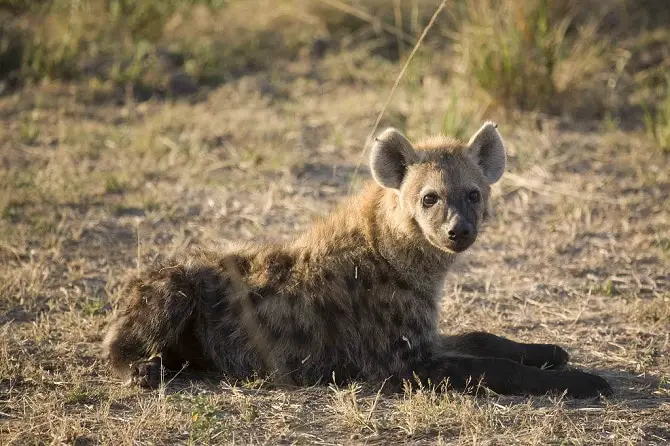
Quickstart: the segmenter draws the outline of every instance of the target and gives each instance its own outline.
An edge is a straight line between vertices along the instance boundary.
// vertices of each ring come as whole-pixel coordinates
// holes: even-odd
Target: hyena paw
[[[566,372],[569,377],[569,383],[567,387],[567,395],[576,398],[585,398],[603,396],[610,396],[613,394],[613,390],[610,384],[603,378],[597,375],[585,372],[574,370]]]
[[[557,345],[549,344],[528,344],[527,354],[523,362],[527,365],[543,368],[550,368],[559,369],[565,367],[571,358],[567,351]]]
[[[570,356],[568,352],[562,348],[556,345],[551,344],[547,344],[546,348],[548,351],[550,359],[547,364],[555,368],[561,368],[567,365],[570,359]]]
[[[161,357],[157,356],[150,359],[133,363],[130,367],[131,369],[131,376],[130,383],[139,385],[140,387],[149,388],[154,388],[158,387],[161,381],[163,370]]]

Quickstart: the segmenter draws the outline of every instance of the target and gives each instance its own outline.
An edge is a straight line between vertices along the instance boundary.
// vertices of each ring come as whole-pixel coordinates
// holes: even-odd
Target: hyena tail
[[[160,355],[162,364],[167,368],[178,370],[184,363],[188,362],[197,364],[203,358],[203,349],[196,335],[197,306],[199,287],[195,286],[192,278],[184,266],[178,265],[153,270],[130,283],[126,291],[129,295],[124,296],[121,306],[116,313],[103,342],[104,352],[116,374],[124,380],[130,380],[134,372],[134,363],[147,360]]]

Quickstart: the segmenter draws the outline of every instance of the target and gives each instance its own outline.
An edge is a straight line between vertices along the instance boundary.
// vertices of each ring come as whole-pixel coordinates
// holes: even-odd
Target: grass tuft
[[[457,50],[462,58],[466,74],[504,106],[532,110],[554,110],[561,106],[557,102],[557,95],[583,80],[590,72],[589,67],[599,60],[603,44],[595,41],[594,24],[576,27],[572,20],[578,11],[565,11],[564,2],[549,0],[497,1],[491,0],[466,0],[461,28],[456,35]]]
[[[662,98],[656,110],[653,112],[647,108],[645,111],[644,122],[647,133],[650,136],[663,152],[670,153],[670,77],[667,77]]]

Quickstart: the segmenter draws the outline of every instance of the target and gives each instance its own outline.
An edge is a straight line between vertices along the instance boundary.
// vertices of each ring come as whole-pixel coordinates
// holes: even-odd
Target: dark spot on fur
[[[421,332],[421,326],[417,320],[418,319],[412,318],[407,319],[409,320],[405,319],[404,324],[407,328],[409,332],[413,333],[417,333]]]
[[[292,335],[293,341],[300,346],[308,345],[312,340],[312,334],[308,331],[302,327],[298,325],[293,328]]]
[[[328,319],[330,314],[329,308],[325,304],[323,301],[318,300],[313,302],[313,307],[316,314],[322,319]]]
[[[352,314],[353,318],[357,324],[360,324],[362,320],[362,312],[359,306],[354,304],[354,306],[352,309]]]
[[[152,296],[154,287],[149,285],[145,285],[143,284],[138,287],[138,293],[140,297],[139,301],[140,301],[141,304],[142,302],[147,303],[150,301]]]
[[[282,338],[283,334],[282,326],[274,323],[269,316],[261,313],[256,314],[256,321],[258,325],[257,330],[264,336],[266,341],[276,341]]]
[[[258,296],[258,298],[263,299],[268,299],[276,296],[277,292],[275,287],[271,285],[266,285],[252,290],[251,294]]]
[[[347,320],[348,318],[349,311],[340,305],[335,304],[327,305],[322,302],[317,302],[314,306],[314,311],[316,314],[328,339],[337,341],[339,333],[338,325],[340,321]]]
[[[363,339],[363,341],[366,351],[366,355],[373,356],[375,355],[379,348],[378,341],[378,340],[372,337],[367,337]]]
[[[249,300],[254,307],[258,307],[261,303],[263,301],[264,297],[263,293],[259,292],[252,291],[248,293]]]
[[[381,312],[385,313],[389,313],[391,309],[391,304],[387,301],[380,301],[376,303],[376,308]]]
[[[194,295],[200,296],[201,299],[207,302],[212,302],[217,300],[220,295],[221,290],[230,289],[230,282],[224,278],[216,277],[216,272],[212,270],[205,270],[203,273],[193,278],[191,287],[186,287],[185,284],[178,288],[183,292],[178,294],[181,296]]]
[[[368,312],[371,310],[369,292],[366,290],[364,290],[358,294],[357,298],[357,302],[359,306],[363,311]]]
[[[165,367],[174,370],[179,370],[186,361],[191,367],[196,368],[206,367],[207,360],[201,344],[196,335],[196,329],[194,320],[192,319],[186,326],[178,342],[178,346],[172,345],[168,346],[163,353],[163,362]]]
[[[420,289],[415,289],[417,290],[412,290],[418,301],[432,301],[433,297],[430,293]]]
[[[371,290],[373,286],[373,282],[372,277],[368,274],[362,274],[360,277],[364,288],[367,290]]]
[[[228,314],[232,316],[234,319],[238,319],[241,316],[242,312],[242,307],[239,301],[233,301],[228,304],[227,308]]]
[[[428,357],[431,353],[431,349],[433,348],[433,344],[427,339],[422,337],[414,344],[416,344],[413,349],[419,354],[421,358]]]
[[[267,263],[267,268],[270,275],[275,275],[278,277],[287,277],[293,267],[295,263],[294,257],[285,253],[275,252],[268,256]]]
[[[388,273],[384,270],[383,269],[379,271],[377,277],[380,284],[385,285],[383,284],[388,284],[390,280]]]
[[[326,335],[327,335],[328,339],[332,340],[336,340],[338,336],[339,332],[336,318],[328,318],[323,321],[324,326]]]
[[[281,339],[283,335],[283,331],[282,329],[271,324],[267,326],[265,326],[266,333],[270,336],[269,340],[273,341],[277,341]]]
[[[285,300],[293,307],[297,306],[300,302],[300,296],[296,294],[290,293],[288,293],[284,295]]]
[[[322,320],[326,320],[339,318],[344,317],[348,313],[347,309],[338,302],[334,301],[330,302],[325,302],[322,300],[316,300],[312,302],[313,308],[315,312]]]
[[[404,317],[401,311],[397,310],[393,312],[392,319],[394,326],[402,326],[404,321]]]
[[[236,257],[236,265],[241,276],[245,276],[249,274],[251,270],[251,263],[249,259],[242,257]]]
[[[395,284],[399,289],[404,290],[409,290],[412,288],[411,287],[408,282],[401,278],[396,278],[394,281]]]
[[[356,277],[352,273],[351,275],[347,275],[345,278],[345,282],[347,289],[350,293],[352,293],[356,291],[360,284],[360,283]]]

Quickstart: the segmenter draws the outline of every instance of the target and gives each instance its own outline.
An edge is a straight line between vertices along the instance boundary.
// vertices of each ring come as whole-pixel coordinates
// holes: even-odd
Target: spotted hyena
[[[387,129],[376,138],[370,157],[373,180],[363,191],[289,243],[251,245],[226,253],[200,251],[156,265],[130,283],[103,343],[113,369],[125,380],[149,387],[158,385],[163,367],[177,370],[186,362],[190,368],[217,372],[230,377],[267,375],[296,384],[355,380],[401,384],[405,379],[446,384],[458,390],[479,383],[501,394],[542,394],[561,391],[578,398],[612,393],[609,384],[599,376],[576,370],[562,369],[570,357],[557,345],[519,343],[481,331],[448,336],[439,333],[437,325],[446,274],[457,255],[472,245],[489,210],[490,186],[502,176],[506,162],[505,147],[495,124],[485,123],[467,143],[447,137],[433,137],[413,145],[396,129]]]

